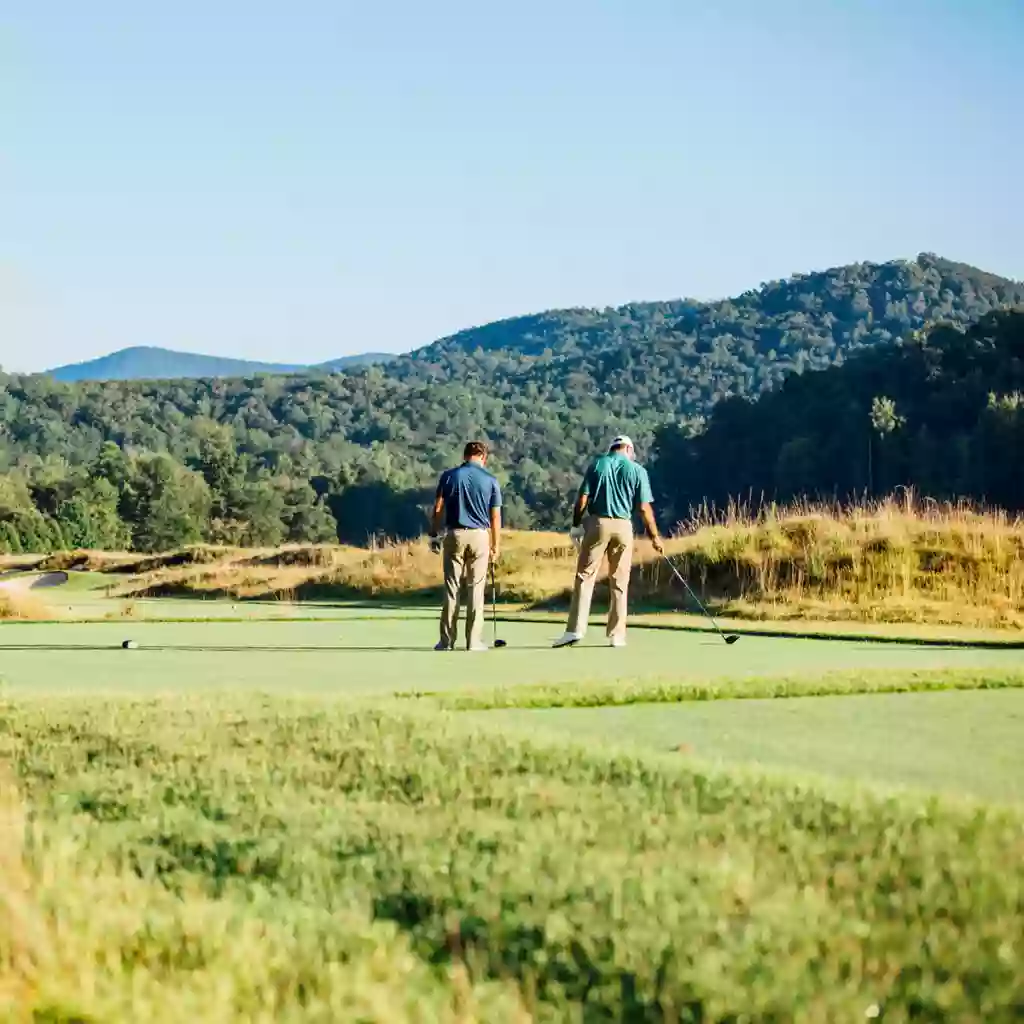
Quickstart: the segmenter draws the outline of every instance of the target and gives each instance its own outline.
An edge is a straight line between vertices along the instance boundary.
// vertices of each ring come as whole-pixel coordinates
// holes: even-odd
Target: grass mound
[[[808,618],[889,622],[923,622],[1024,629],[1024,523],[999,512],[980,512],[966,506],[915,505],[910,495],[905,500],[850,507],[807,506],[785,509],[770,507],[753,514],[734,509],[721,517],[701,516],[687,524],[687,537],[672,551],[677,566],[708,597],[735,616],[758,618]],[[665,592],[665,580],[656,563],[639,579],[638,594],[656,599]]]
[[[722,614],[761,621],[804,619],[859,622],[935,624],[995,629],[1024,629],[1024,523],[997,512],[979,512],[965,506],[914,505],[909,499],[852,507],[804,506],[698,515],[668,545],[673,561],[703,599]],[[297,545],[255,550],[201,546],[150,556],[71,552],[35,559],[39,567],[84,569],[109,573],[121,595],[341,600],[365,598],[436,600],[440,597],[440,560],[422,539],[367,549],[327,545]],[[498,575],[503,602],[538,608],[565,605],[574,569],[574,550],[565,535],[511,531],[506,537]],[[640,542],[631,583],[633,608],[695,608],[645,542]],[[598,606],[607,598],[607,585],[597,585]]]
[[[610,754],[476,731],[454,718],[345,710],[326,704],[248,699],[122,703],[64,701],[6,705],[0,739],[32,819],[21,863],[33,887],[27,950],[0,946],[0,990],[29,1015],[86,1019],[215,1020],[227,1013],[270,1019],[465,1020],[855,1020],[1014,1021],[1024,996],[1021,971],[1024,820],[1014,812],[874,796],[712,772],[654,757]],[[49,958],[31,952],[31,927],[62,936]]]

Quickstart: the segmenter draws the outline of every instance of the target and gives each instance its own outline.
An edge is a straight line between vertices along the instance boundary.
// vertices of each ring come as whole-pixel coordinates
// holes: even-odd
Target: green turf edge
[[[1024,639],[1019,631],[979,630],[969,627],[941,626],[924,623],[881,623],[877,625],[821,620],[782,620],[767,622],[723,618],[717,620],[723,632],[760,638],[799,639],[992,649],[1024,649]],[[670,612],[652,612],[641,609],[630,617],[629,627],[635,630],[664,630],[715,635],[715,629],[699,617]],[[562,622],[564,614],[540,614],[530,611],[522,614],[498,615],[498,622],[541,624]],[[591,616],[590,625],[603,625],[603,618]],[[661,617],[661,621],[651,621],[652,614]]]
[[[453,694],[440,691],[401,691],[393,696],[397,699],[429,700],[433,706],[447,710],[484,710],[621,706],[642,703],[678,703],[694,701],[857,695],[888,693],[1024,688],[1024,669],[971,668],[967,669],[922,669],[894,671],[884,669],[856,672],[840,671],[811,676],[754,677],[701,680],[656,679],[639,682],[628,680],[598,683],[580,682],[495,688],[468,694]]]

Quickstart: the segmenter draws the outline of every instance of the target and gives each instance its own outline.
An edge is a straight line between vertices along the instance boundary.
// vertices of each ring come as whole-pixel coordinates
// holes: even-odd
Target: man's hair
[[[621,451],[629,447],[624,443],[620,443],[612,446],[609,450],[610,453]]]
[[[471,441],[466,444],[463,455],[464,460],[468,461],[474,458],[485,458],[488,454],[488,447],[486,443],[482,441]]]

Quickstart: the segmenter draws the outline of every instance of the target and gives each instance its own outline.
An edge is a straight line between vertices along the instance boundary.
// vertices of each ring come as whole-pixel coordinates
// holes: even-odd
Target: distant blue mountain
[[[140,346],[127,348],[90,361],[62,366],[46,371],[47,375],[61,381],[154,380],[251,376],[258,373],[281,374],[306,372],[315,369],[333,371],[389,361],[394,355],[379,353],[371,353],[341,357],[316,366],[268,363],[179,352],[161,348]]]

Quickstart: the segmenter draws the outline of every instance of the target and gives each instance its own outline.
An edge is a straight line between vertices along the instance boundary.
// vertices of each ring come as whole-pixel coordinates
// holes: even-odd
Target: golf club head
[[[502,639],[498,639],[494,641],[493,646],[496,648],[504,648],[507,646],[507,642]]]
[[[724,636],[725,643],[729,645],[734,644],[739,639],[739,635],[732,634]]]

